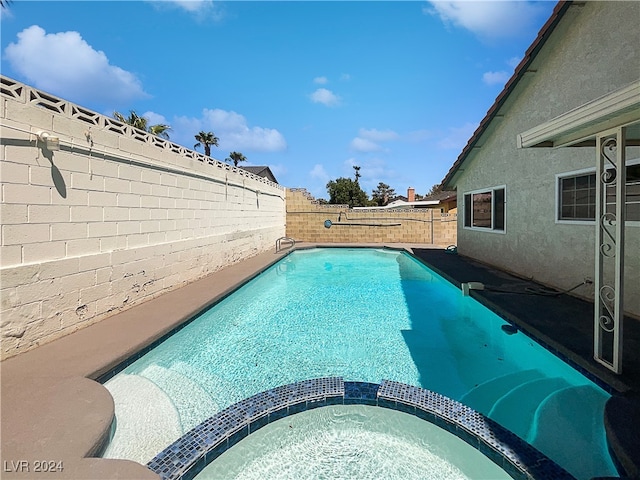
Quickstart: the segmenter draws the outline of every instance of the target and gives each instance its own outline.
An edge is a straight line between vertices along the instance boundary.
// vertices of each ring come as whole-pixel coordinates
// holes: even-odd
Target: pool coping
[[[148,468],[160,475],[163,480],[191,480],[209,464],[244,438],[270,423],[292,415],[313,409],[335,405],[365,405],[386,408],[410,414],[435,425],[451,433],[477,450],[501,468],[515,480],[533,480],[542,478],[550,480],[576,480],[573,476],[542,453],[529,444],[487,417],[456,401],[432,391],[394,381],[384,380],[379,384],[366,382],[344,381],[342,377],[322,377],[280,386],[257,394],[241,401],[219,412],[195,427],[162,451],[147,464]]]

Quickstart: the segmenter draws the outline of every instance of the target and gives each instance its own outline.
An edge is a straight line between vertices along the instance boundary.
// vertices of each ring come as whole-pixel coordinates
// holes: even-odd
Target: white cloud
[[[149,3],[153,4],[156,9],[161,10],[173,10],[178,9],[194,15],[198,21],[203,21],[211,19],[218,21],[225,17],[219,2],[215,2],[212,0],[145,0]]]
[[[331,179],[329,175],[322,164],[315,164],[313,168],[309,173],[309,174],[311,178],[319,180],[323,182],[327,182]]]
[[[350,144],[350,149],[360,152],[374,152],[383,150],[383,147],[378,143],[388,141],[397,140],[400,136],[395,132],[391,130],[386,130],[368,129],[360,128],[358,134],[358,136],[353,139]]]
[[[497,84],[504,85],[511,75],[505,71],[500,71],[494,72],[490,71],[483,74],[483,82],[488,85],[493,85]]]
[[[200,12],[205,9],[209,8],[213,4],[213,0],[169,0],[165,3],[174,5],[189,12]]]
[[[340,77],[340,80],[345,81],[349,81],[351,79],[351,75],[347,73],[342,73]]]
[[[220,139],[220,147],[229,150],[237,149],[251,151],[281,151],[286,149],[287,145],[283,136],[277,129],[265,128],[256,126],[252,127],[248,126],[245,117],[233,111],[227,111],[220,109],[205,109],[203,112],[203,120],[205,129],[209,128],[213,130]]]
[[[163,115],[156,113],[152,111],[148,111],[142,114],[142,116],[148,120],[148,125],[166,124],[170,124],[167,120]]]
[[[319,88],[309,96],[313,103],[319,103],[323,104],[327,106],[335,106],[339,105],[340,101],[339,97],[329,90],[324,88]]]
[[[317,84],[327,84],[328,82],[328,81],[327,77],[323,76],[319,77],[314,78],[313,82]]]
[[[530,31],[537,22],[537,17],[544,13],[546,16],[546,7],[537,3],[525,1],[471,1],[467,0],[445,1],[438,0],[429,2],[430,6],[423,9],[424,13],[439,16],[444,23],[464,28],[482,37],[489,38],[502,38],[518,36]]]
[[[371,152],[383,150],[381,146],[373,141],[368,139],[359,137],[355,137],[350,144],[350,149],[360,152]]]
[[[15,71],[26,78],[27,82],[38,88],[79,104],[92,105],[95,109],[107,107],[118,107],[129,104],[134,100],[149,97],[144,91],[140,80],[132,73],[110,64],[105,52],[94,50],[76,31],[53,33],[47,33],[40,26],[34,25],[19,33],[17,42],[9,44],[4,50],[5,57]]]
[[[393,168],[389,168],[385,160],[377,157],[368,158],[365,160],[352,158],[346,159],[343,165],[344,176],[348,178],[354,178],[355,172],[352,166],[356,165],[361,167],[359,172],[361,176],[359,183],[365,191],[369,191],[377,187],[379,182],[383,182],[391,185],[397,177],[397,173]]]
[[[416,130],[401,134],[389,129],[385,130],[359,128],[358,135],[350,143],[350,149],[365,153],[383,151],[387,153],[391,151],[380,144],[387,142],[421,142],[433,137],[435,133],[428,130]]]
[[[404,138],[411,142],[420,142],[432,138],[435,134],[434,132],[426,129],[411,131],[404,135]]]
[[[444,135],[442,139],[437,144],[438,148],[443,149],[453,149],[461,151],[468,142],[478,125],[469,122],[459,127],[450,127],[448,133]]]
[[[391,130],[387,130],[367,129],[361,128],[359,131],[359,137],[376,142],[395,140],[399,138],[399,136],[396,132]]]

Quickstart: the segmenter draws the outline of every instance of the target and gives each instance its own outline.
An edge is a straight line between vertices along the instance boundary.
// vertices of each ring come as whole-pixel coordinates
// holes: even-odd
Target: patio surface
[[[286,252],[276,254],[270,251],[228,267],[205,278],[122,312],[72,334],[2,362],[0,366],[1,382],[1,478],[92,479],[155,479],[160,478],[144,466],[132,461],[90,458],[100,451],[108,434],[114,413],[114,402],[107,390],[93,380],[164,335],[204,308],[214,303],[282,257]],[[640,321],[625,319],[625,359],[622,376],[613,374],[592,360],[593,315],[591,304],[566,295],[552,297],[544,296],[502,294],[486,290],[471,292],[474,297],[504,317],[541,340],[559,353],[624,394],[619,397],[614,414],[608,420],[625,458],[625,467],[640,476],[640,442],[637,438],[639,416],[636,400],[640,392]],[[436,271],[455,284],[476,280],[493,286],[522,285],[523,280],[428,245],[395,245],[394,248],[409,248]],[[51,461],[55,471],[46,473],[33,471],[42,461]]]

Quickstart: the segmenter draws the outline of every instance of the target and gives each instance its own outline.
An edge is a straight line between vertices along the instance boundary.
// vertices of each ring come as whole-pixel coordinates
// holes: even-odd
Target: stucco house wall
[[[463,213],[465,192],[504,185],[506,190],[506,224],[504,233],[473,230],[464,227],[464,214],[458,216],[458,252],[561,289],[568,289],[594,276],[595,246],[595,223],[579,224],[556,223],[556,175],[596,167],[596,153],[593,147],[517,149],[515,144],[517,135],[550,119],[637,80],[640,74],[640,30],[638,26],[640,2],[586,2],[571,5],[485,132],[458,172],[454,183],[458,193],[458,203]],[[625,283],[625,311],[640,317],[640,224],[626,224]],[[593,287],[586,285],[573,292],[587,298],[593,298]],[[640,158],[640,149],[627,147],[627,160]]]
[[[135,129],[2,76],[0,165],[1,225],[0,251],[1,339],[2,359],[52,340],[211,273],[225,266],[273,248],[276,240],[285,234],[285,188],[268,180]],[[41,130],[60,138],[60,150],[49,151],[36,134]]]

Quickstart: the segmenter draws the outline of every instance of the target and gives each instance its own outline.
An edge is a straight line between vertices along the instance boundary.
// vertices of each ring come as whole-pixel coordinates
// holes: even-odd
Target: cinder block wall
[[[321,243],[425,243],[445,246],[456,243],[456,213],[441,214],[439,210],[429,209],[381,210],[353,210],[345,205],[320,205],[303,189],[287,189],[286,235],[297,240]],[[325,227],[325,220],[330,220],[333,225],[329,228]]]
[[[285,189],[272,182],[132,128],[2,76],[0,165],[1,199],[0,275],[2,358],[6,358],[69,333],[136,304],[193,281],[234,262],[273,248],[277,238],[285,234]],[[49,151],[36,136],[41,129],[60,138],[60,151]]]

